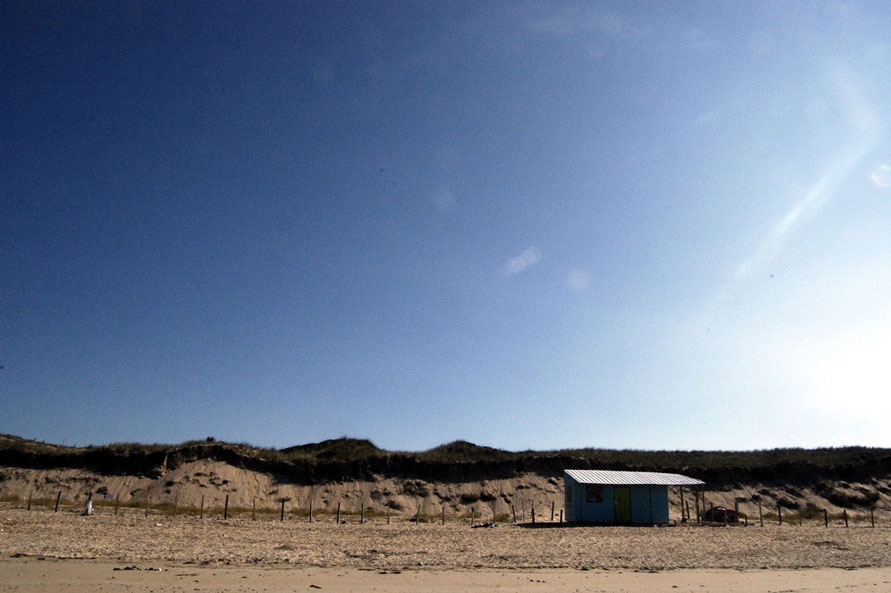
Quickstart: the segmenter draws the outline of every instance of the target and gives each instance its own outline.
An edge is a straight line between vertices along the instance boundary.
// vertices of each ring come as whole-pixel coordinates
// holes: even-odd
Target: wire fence
[[[44,490],[36,494],[32,491],[25,497],[3,493],[0,489],[0,503],[9,508],[23,508],[28,511],[79,512],[83,514],[131,514],[137,510],[147,516],[187,517],[264,520],[350,523],[413,522],[418,524],[429,523],[466,522],[473,526],[483,524],[512,524],[564,523],[564,512],[552,501],[522,501],[512,504],[497,500],[479,501],[468,510],[446,504],[436,504],[419,497],[409,510],[394,502],[367,501],[339,501],[336,507],[318,506],[311,500],[304,506],[289,498],[253,498],[249,506],[235,504],[228,495],[202,496],[198,504],[181,504],[176,493],[164,497],[140,496],[100,493],[69,493],[59,490],[51,497]],[[831,510],[810,504],[794,510],[781,505],[769,506],[758,502],[757,515],[741,512],[737,503],[733,509],[712,504],[707,507],[705,493],[694,493],[693,508],[689,499],[680,503],[681,523],[689,525],[763,526],[767,524],[794,526],[816,525],[849,527],[856,526],[877,527],[883,518],[876,516],[875,508],[855,510]]]
[[[59,489],[54,496],[48,497],[44,491],[36,495],[30,491],[27,497],[0,494],[0,502],[10,508],[21,508],[28,511],[77,512],[85,515],[97,513],[119,515],[141,512],[146,516],[217,518],[225,520],[232,518],[259,520],[301,520],[310,522],[363,523],[400,522],[430,523],[465,522],[471,525],[509,523],[563,523],[563,511],[552,501],[548,503],[522,502],[518,505],[502,503],[498,504],[484,502],[471,506],[469,511],[443,504],[432,503],[419,498],[410,510],[391,502],[376,504],[372,501],[347,504],[338,501],[336,508],[318,507],[311,501],[306,505],[301,505],[288,498],[253,498],[249,506],[235,504],[229,495],[202,496],[198,504],[181,504],[177,496],[155,497],[150,495],[138,496],[100,495],[77,493],[73,497]]]

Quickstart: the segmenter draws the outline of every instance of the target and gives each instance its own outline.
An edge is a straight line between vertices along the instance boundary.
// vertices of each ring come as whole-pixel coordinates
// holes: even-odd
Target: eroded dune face
[[[94,499],[110,504],[118,500],[124,504],[144,503],[147,495],[151,504],[176,503],[179,509],[200,508],[202,500],[208,509],[224,505],[228,496],[230,508],[277,510],[284,498],[288,510],[302,509],[308,512],[310,503],[317,512],[335,512],[340,505],[343,514],[360,513],[363,507],[369,515],[416,516],[419,508],[423,516],[441,514],[443,506],[450,515],[471,513],[491,519],[493,508],[498,515],[510,514],[512,504],[521,520],[524,512],[531,519],[532,505],[537,505],[540,519],[550,518],[551,503],[562,506],[562,484],[556,479],[531,474],[512,479],[441,483],[415,479],[384,478],[374,481],[352,481],[306,485],[290,483],[278,476],[235,467],[220,461],[202,460],[183,464],[155,478],[140,476],[110,476],[84,470],[66,469],[43,470],[12,468],[2,468],[4,495],[25,501],[30,493],[34,499],[54,499],[61,491],[63,500],[73,502],[85,499],[92,492]]]
[[[147,497],[151,507],[171,510],[175,504],[179,512],[221,509],[228,503],[231,512],[280,512],[283,499],[287,513],[306,515],[312,505],[314,513],[336,513],[339,506],[343,516],[359,515],[364,511],[368,519],[376,516],[440,518],[444,512],[449,517],[476,517],[488,521],[517,522],[531,521],[534,506],[537,521],[551,521],[558,521],[563,504],[563,483],[555,477],[529,473],[508,479],[440,482],[389,477],[376,480],[332,482],[313,485],[295,484],[284,477],[234,466],[220,461],[198,459],[158,472],[156,476],[109,475],[78,469],[32,469],[0,467],[0,496],[9,503],[25,504],[30,495],[34,504],[54,502],[61,492],[62,505],[82,506],[90,494],[99,507],[117,504],[143,507]],[[779,504],[788,518],[796,521],[799,511],[807,520],[822,521],[824,508],[831,515],[839,515],[846,507],[851,519],[866,520],[872,507],[877,518],[891,518],[891,480],[872,479],[867,483],[837,481],[823,482],[812,488],[756,484],[740,484],[722,491],[706,490],[705,505],[736,507],[752,521],[764,514],[773,519]],[[669,490],[670,515],[673,521],[681,520],[681,492],[677,487]],[[687,490],[683,501],[695,517],[695,501]]]

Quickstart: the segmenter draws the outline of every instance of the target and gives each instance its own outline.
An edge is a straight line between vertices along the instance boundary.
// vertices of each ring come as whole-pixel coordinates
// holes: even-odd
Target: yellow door
[[[631,512],[630,491],[630,487],[614,487],[615,499],[615,522],[620,523],[631,523]]]

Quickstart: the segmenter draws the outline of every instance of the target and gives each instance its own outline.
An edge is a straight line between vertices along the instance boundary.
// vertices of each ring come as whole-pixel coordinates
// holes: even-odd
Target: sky
[[[392,450],[422,450],[459,439],[510,450],[588,447],[727,450],[854,445],[891,446],[891,35],[891,6],[879,2],[1,2],[0,21],[0,432],[72,446],[117,442],[174,443],[206,437],[278,448],[350,435]]]

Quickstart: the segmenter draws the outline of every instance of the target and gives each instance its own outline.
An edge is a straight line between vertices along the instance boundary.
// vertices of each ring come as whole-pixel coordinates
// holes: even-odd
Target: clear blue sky
[[[419,450],[457,439],[509,449],[582,447],[739,449],[853,444],[891,446],[891,39],[891,7],[885,2],[432,3],[50,2],[5,1],[0,10],[0,432],[68,444],[180,441],[208,437],[279,447],[343,436],[365,437],[388,449]]]

